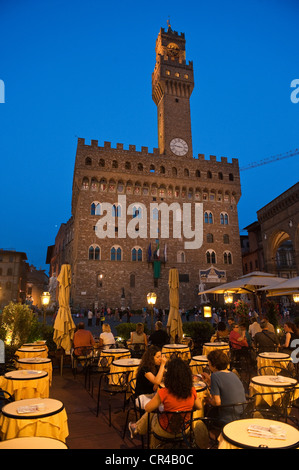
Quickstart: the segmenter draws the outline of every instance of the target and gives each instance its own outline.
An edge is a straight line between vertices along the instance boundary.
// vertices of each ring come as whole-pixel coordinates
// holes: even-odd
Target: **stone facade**
[[[157,308],[168,308],[169,303],[168,276],[170,268],[176,267],[180,275],[180,303],[182,308],[189,308],[199,304],[198,291],[199,285],[204,283],[206,288],[211,287],[220,282],[229,282],[242,274],[242,267],[237,205],[241,195],[238,159],[233,158],[231,162],[225,157],[210,156],[206,158],[201,154],[193,158],[190,110],[190,98],[193,87],[193,65],[185,62],[185,36],[168,29],[167,33],[161,28],[156,45],[157,59],[153,77],[153,96],[158,112],[158,139],[159,147],[150,152],[146,146],[138,150],[134,145],[125,146],[119,142],[113,149],[110,142],[105,142],[101,146],[96,139],[88,143],[82,138],[78,139],[73,182],[72,217],[67,224],[68,243],[64,244],[64,256],[59,258],[72,265],[72,302],[74,307],[86,308],[105,304],[113,308],[123,306],[138,309],[146,306],[146,294],[153,290],[157,293]],[[186,248],[187,234],[182,230],[181,237],[173,237],[174,228],[182,225],[183,210],[188,205],[191,209],[191,230],[197,230],[194,238],[199,238],[200,229],[195,223],[195,211],[202,210],[203,241],[201,248]],[[115,204],[113,237],[99,238],[96,228],[104,216],[103,203]],[[169,208],[175,203],[174,212],[170,211],[169,237],[163,238],[160,210],[154,215],[152,204],[162,204]],[[137,227],[133,237],[124,235],[124,227]],[[158,216],[159,230],[150,231],[149,226]],[[125,199],[126,203],[117,214],[117,204]],[[138,211],[127,214],[130,205]],[[59,268],[51,262],[52,268],[51,274]],[[147,224],[143,224],[145,215]],[[152,252],[149,258],[149,246]],[[60,257],[56,252],[56,260]]]

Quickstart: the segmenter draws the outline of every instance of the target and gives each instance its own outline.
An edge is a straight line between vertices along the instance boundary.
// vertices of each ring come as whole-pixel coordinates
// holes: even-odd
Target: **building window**
[[[204,222],[208,224],[213,224],[213,216],[212,212],[206,211],[204,214]]]
[[[189,170],[185,168],[184,171],[184,175],[185,177],[189,177]]]
[[[229,175],[229,181],[234,181],[234,176],[231,172]]]
[[[230,243],[229,236],[228,234],[224,234],[223,237],[223,242],[224,244],[228,244]]]
[[[101,167],[105,167],[105,160],[104,159],[100,159],[99,162],[99,166]]]
[[[173,167],[172,170],[172,174],[173,176],[177,176],[177,168]]]
[[[208,233],[207,236],[207,243],[212,243],[214,242],[213,235],[212,233]]]
[[[219,180],[223,180],[223,173],[221,172],[219,172],[218,175]]]
[[[207,174],[207,178],[212,179],[212,175],[211,171],[208,171]]]
[[[210,250],[206,252],[206,260],[208,264],[216,264],[216,253],[212,250]]]
[[[100,247],[96,245],[92,245],[89,247],[89,251],[88,254],[89,260],[100,260]]]
[[[138,171],[143,171],[143,164],[141,163],[139,163],[137,167]]]
[[[133,218],[140,218],[138,219],[142,218],[142,211],[141,207],[135,206],[133,208]]]
[[[132,255],[131,258],[132,261],[142,261],[142,249],[140,248],[133,248],[131,254]]]
[[[100,203],[97,202],[93,202],[91,205],[91,215],[101,215],[101,207]]]
[[[150,171],[151,173],[155,173],[155,167],[152,163],[150,166]]]
[[[161,174],[165,174],[165,167],[163,166],[160,167],[160,172]]]
[[[221,213],[220,216],[220,223],[223,225],[228,225],[228,214],[226,213]]]
[[[84,178],[82,182],[82,187],[84,190],[88,190],[89,188],[89,182],[88,178]]]
[[[111,249],[110,256],[110,260],[113,261],[121,261],[122,255],[122,251],[120,247],[112,247]]]
[[[177,254],[177,262],[180,263],[185,263],[186,259],[185,258],[185,253],[183,251],[179,251]]]
[[[232,264],[232,256],[230,252],[224,252],[224,264]]]
[[[90,157],[86,157],[85,161],[85,165],[90,166],[92,163],[92,161]]]
[[[112,216],[115,217],[121,217],[121,206],[119,205],[115,205],[115,203],[112,207]]]
[[[8,268],[7,271],[7,276],[12,276],[13,275],[13,271],[12,268]]]
[[[201,175],[200,170],[196,170],[195,175],[195,176],[199,178]]]
[[[165,73],[166,75],[170,76],[171,72],[168,70],[166,70]]]
[[[131,168],[131,163],[129,162],[125,162],[125,168],[126,170],[130,170]]]
[[[118,167],[118,162],[115,160],[113,160],[112,164],[112,168],[113,168],[117,169]]]

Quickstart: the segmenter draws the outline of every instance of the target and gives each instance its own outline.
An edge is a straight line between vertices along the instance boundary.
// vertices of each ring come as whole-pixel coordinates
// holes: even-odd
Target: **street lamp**
[[[46,321],[46,309],[49,304],[51,295],[50,294],[49,292],[43,292],[42,296],[41,297],[43,312],[43,322],[45,325]]]
[[[293,301],[297,303],[299,302],[299,293],[295,293],[294,295],[293,293]]]
[[[151,332],[153,332],[153,310],[155,303],[156,305],[157,296],[155,292],[151,292],[147,294],[147,302],[151,309]]]
[[[227,304],[232,304],[233,302],[233,294],[229,293],[230,292],[225,292],[224,295],[224,302]]]

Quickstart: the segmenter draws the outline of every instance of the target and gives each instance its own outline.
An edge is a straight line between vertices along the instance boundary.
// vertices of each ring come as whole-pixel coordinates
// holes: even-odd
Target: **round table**
[[[211,351],[217,349],[217,350],[221,350],[226,353],[228,353],[230,350],[229,344],[225,342],[208,342],[206,343],[205,344],[204,342],[202,354],[207,356]]]
[[[299,444],[299,431],[294,427],[283,422],[273,420],[252,418],[254,419],[243,419],[234,421],[229,423],[223,427],[222,432],[219,438],[219,442],[218,449],[254,449],[263,447],[277,449],[285,449],[298,448]],[[279,426],[286,434],[286,439],[280,439],[260,437],[255,437],[248,434],[248,426],[255,425],[262,426],[268,429],[271,426]]]
[[[162,349],[162,353],[167,359],[167,360],[171,359],[172,355],[174,354],[177,356],[181,357],[182,360],[189,360],[191,359],[191,355],[189,346],[185,344],[165,344]]]
[[[5,373],[4,377],[0,377],[0,387],[11,394],[15,400],[19,400],[39,397],[44,398],[49,398],[49,376],[46,371],[28,370],[19,370],[12,371]]]
[[[52,379],[52,372],[53,368],[52,366],[52,362],[50,358],[33,357],[31,358],[21,358],[16,361],[16,365],[17,369],[19,369],[42,370],[47,372],[49,376],[49,384],[51,387]]]
[[[58,400],[47,398],[34,398],[16,401],[7,404],[2,408],[2,412],[0,416],[0,436],[2,440],[22,437],[47,437],[57,439],[64,442],[69,433],[66,412],[63,403]],[[34,405],[42,406],[44,409],[26,413],[21,413],[21,409],[26,406],[36,406]]]
[[[23,346],[17,350],[15,354],[18,358],[23,358],[38,357],[47,358],[48,356],[48,351],[47,347],[41,346]]]
[[[113,361],[124,357],[129,358],[131,357],[131,353],[129,349],[121,348],[112,348],[110,349],[103,349],[100,354],[99,362],[99,366],[100,364],[101,359],[107,357],[108,359],[108,364],[106,365],[110,366]]]
[[[288,388],[292,388],[299,384],[297,380],[292,378],[274,375],[260,375],[251,378],[249,389],[250,397],[257,393],[264,393],[268,394],[257,398],[256,405],[259,405],[263,400],[270,406],[278,403],[281,399],[281,393]],[[294,401],[299,397],[299,389],[295,387],[294,392]]]
[[[122,358],[124,359],[119,359],[113,360],[113,361],[110,368],[110,373],[117,373],[121,374],[124,372],[131,371],[131,375],[130,373],[128,379],[129,381],[134,378],[136,377],[138,368],[140,364],[141,360],[142,359],[134,358]]]
[[[208,389],[207,384],[199,379],[197,381],[194,377],[193,380],[193,385],[195,388],[197,394],[197,398],[201,399],[202,404],[202,408],[193,412],[193,418],[203,417],[204,415],[204,409],[203,402],[206,397],[208,393]]]
[[[286,369],[287,369],[290,364],[291,360],[291,359],[290,355],[286,353],[276,352],[263,352],[258,354],[257,359],[257,370],[258,370],[262,367],[268,367],[262,371],[261,372],[262,374],[266,374],[266,375],[274,373],[273,372],[273,367],[280,367]],[[271,368],[272,365],[272,370]]]
[[[24,437],[20,438],[15,438],[6,440],[0,442],[0,449],[59,449],[68,449],[66,444],[56,439],[44,437]]]
[[[208,366],[208,360],[206,355],[197,355],[199,356],[194,356],[192,357],[190,362],[189,365],[191,369],[194,374],[200,374],[202,373],[204,368]]]

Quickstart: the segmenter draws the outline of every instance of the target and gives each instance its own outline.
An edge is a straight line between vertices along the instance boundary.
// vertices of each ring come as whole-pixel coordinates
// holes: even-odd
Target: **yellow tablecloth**
[[[131,373],[129,376],[129,380],[130,380],[136,377],[138,368],[141,361],[141,359],[133,358],[124,358],[122,359],[117,359],[112,362],[110,369],[110,373],[117,373],[122,374],[122,373],[127,371],[131,371]]]
[[[176,353],[182,360],[190,360],[191,358],[190,348],[186,345],[182,344],[165,344],[162,349],[162,353],[167,359],[168,360],[171,358],[172,354]]]
[[[262,446],[275,449],[290,448],[298,448],[299,442],[299,431],[294,427],[280,421],[252,418],[254,419],[243,419],[234,421],[224,426],[223,430],[219,437],[219,442],[218,449],[231,449],[258,448]],[[250,436],[247,430],[250,425],[257,425],[265,427],[269,427],[275,425],[279,426],[286,431],[286,440],[256,437]]]
[[[202,354],[207,356],[209,353],[210,352],[215,349],[220,350],[221,350],[226,353],[230,351],[229,344],[224,342],[212,342],[208,343],[204,343],[203,348]]]
[[[5,440],[0,442],[0,450],[5,449],[68,449],[66,444],[56,439],[43,437],[24,437],[20,438],[17,438]]]
[[[53,368],[52,366],[52,362],[50,358],[43,358],[36,357],[32,358],[25,358],[19,359],[16,361],[16,365],[17,369],[27,370],[36,370],[36,371],[40,370],[45,371],[48,373],[49,377],[49,384],[51,387],[52,381],[52,372]]]
[[[202,374],[204,368],[208,366],[208,362],[207,357],[206,355],[197,355],[199,356],[194,356],[192,357],[190,362],[189,365],[191,369],[193,374]]]
[[[44,398],[49,398],[49,377],[47,371],[17,370],[15,371],[7,372],[4,376],[0,377],[0,387],[6,391],[13,395],[15,400],[19,400],[39,397]]]
[[[18,358],[23,358],[38,357],[47,358],[48,356],[48,351],[47,347],[41,346],[23,346],[17,350],[15,354]]]
[[[121,348],[110,348],[112,349],[103,350],[101,351],[99,361],[103,358],[107,357],[108,358],[108,366],[109,364],[110,366],[113,361],[124,357],[129,358],[131,357],[131,353],[129,349]]]
[[[259,405],[263,400],[270,406],[275,404],[279,404],[281,397],[281,392],[285,391],[289,387],[295,386],[299,385],[296,379],[289,378],[287,377],[283,377],[284,382],[276,382],[278,376],[270,375],[259,375],[261,376],[252,377],[249,387],[249,392],[250,396],[251,396],[257,393],[266,393],[270,395],[265,395],[257,399],[256,405]],[[299,388],[296,387],[294,391],[294,401],[299,397]]]
[[[290,355],[286,354],[287,353],[273,352],[263,352],[265,353],[260,353],[257,357],[257,367],[258,371],[261,367],[268,367],[262,371],[262,374],[266,374],[267,375],[275,373],[273,367],[281,367],[285,369],[292,363]]]
[[[59,440],[65,442],[69,433],[68,429],[67,416],[63,403],[61,401],[48,398],[35,398],[12,402],[6,405],[2,409],[2,413],[0,417],[0,436],[2,440],[10,439],[20,437],[47,437]],[[30,406],[42,403],[45,405],[45,410],[34,412],[35,413],[18,414],[17,409],[21,406]]]
[[[195,410],[193,413],[193,418],[197,418],[205,416],[204,415],[204,401],[208,394],[208,390],[207,385],[203,382],[199,382],[193,384],[196,390],[197,394],[197,398],[199,398],[202,404],[202,408],[199,410]]]

